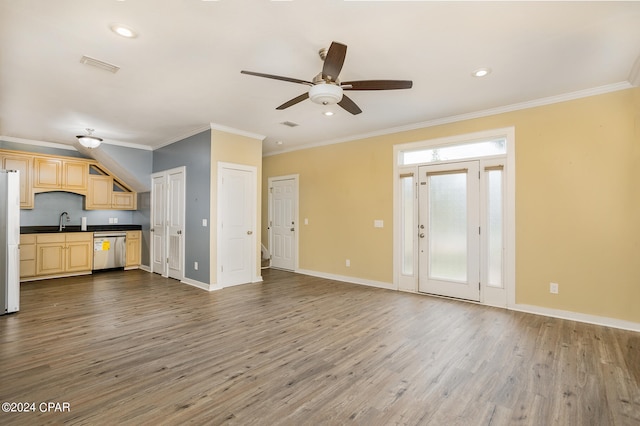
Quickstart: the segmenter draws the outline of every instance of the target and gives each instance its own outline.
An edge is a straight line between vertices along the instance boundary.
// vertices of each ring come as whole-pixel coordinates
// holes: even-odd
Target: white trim
[[[154,146],[150,149],[156,150],[188,138],[208,130],[210,130],[210,126],[205,126],[199,127],[183,134],[169,139],[161,143],[160,145]]]
[[[186,284],[200,289],[208,291],[212,291],[213,290],[210,285],[202,282],[185,277],[182,277],[184,278],[180,280],[180,283]]]
[[[0,136],[0,140],[7,142],[17,143],[29,145],[33,145],[51,148],[61,149],[73,151],[77,151],[75,147],[71,145],[68,145],[60,143],[49,142],[34,140],[18,138],[9,136]]]
[[[403,126],[395,127],[367,133],[361,134],[316,143],[306,144],[301,146],[280,150],[276,152],[263,153],[263,157],[277,155],[289,152],[363,139],[416,130],[473,119],[542,106],[584,98],[632,88],[634,86],[628,81],[621,82],[544,98],[483,110],[430,120]]]
[[[152,273],[150,266],[141,264],[138,268],[146,272]]]
[[[556,318],[609,327],[637,332],[640,332],[640,323],[633,322],[614,318],[606,317],[574,312],[522,304],[517,304],[508,308],[510,310]]]
[[[273,206],[272,201],[272,194],[270,189],[274,181],[290,180],[294,179],[295,202],[294,211],[294,222],[295,220],[294,228],[296,229],[294,238],[295,240],[295,247],[293,271],[297,271],[299,267],[299,237],[302,224],[301,224],[299,216],[299,174],[291,174],[291,175],[268,177],[268,185],[267,189],[268,193],[268,222],[272,221],[272,210]],[[267,226],[268,232],[269,252],[271,252],[273,245],[271,226]],[[271,266],[271,259],[269,263]]]
[[[210,129],[238,135],[247,137],[260,140],[265,140],[266,136],[237,129],[230,127],[213,123],[210,123]]]
[[[354,277],[327,273],[303,269],[301,269],[294,272],[302,274],[331,280],[362,285],[379,288],[391,290],[395,290],[393,283],[389,283],[385,282],[370,280]]]
[[[561,310],[547,308],[529,305],[518,304],[508,307],[489,305],[471,301],[421,293],[416,291],[398,290],[400,291],[418,295],[422,297],[432,297],[448,299],[477,305],[494,307],[508,310],[561,319],[631,331],[640,332],[640,323],[607,317],[598,316]],[[394,290],[393,284],[383,282],[361,279],[353,277],[331,274],[304,269],[295,272],[302,274],[332,280],[353,284],[356,284],[385,289]]]
[[[41,141],[36,140],[24,139],[8,136],[0,136],[0,140],[16,143],[39,146],[74,151],[78,151],[74,146],[61,143]],[[108,145],[120,146],[125,147],[149,151],[153,150],[150,146],[131,143],[109,140],[105,140],[101,143]]]

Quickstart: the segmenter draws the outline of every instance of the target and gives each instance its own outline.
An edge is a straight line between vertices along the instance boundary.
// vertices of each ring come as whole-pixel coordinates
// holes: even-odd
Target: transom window
[[[500,155],[506,154],[506,138],[500,138],[496,139],[475,142],[430,148],[421,148],[414,150],[410,150],[402,151],[399,157],[399,165],[405,165],[424,164],[485,157]]]

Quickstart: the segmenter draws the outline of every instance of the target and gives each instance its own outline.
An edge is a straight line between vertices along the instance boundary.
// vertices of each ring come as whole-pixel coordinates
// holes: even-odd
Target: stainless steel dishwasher
[[[124,267],[126,262],[126,232],[95,232],[93,242],[94,251],[93,266],[93,270],[97,270]]]

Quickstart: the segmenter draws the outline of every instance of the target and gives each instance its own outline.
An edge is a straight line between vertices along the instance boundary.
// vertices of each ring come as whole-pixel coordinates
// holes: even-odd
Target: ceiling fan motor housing
[[[318,104],[327,105],[335,104],[341,101],[343,96],[343,91],[341,87],[335,84],[321,83],[322,84],[317,84],[311,87],[308,93],[309,97],[311,101]]]

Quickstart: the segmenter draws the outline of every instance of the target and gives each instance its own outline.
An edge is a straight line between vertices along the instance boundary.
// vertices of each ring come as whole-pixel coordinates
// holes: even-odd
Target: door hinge
[[[273,193],[273,187],[270,187],[269,189],[270,193]]]
[[[479,227],[478,230],[479,232],[479,236],[481,233],[481,227]]]
[[[479,281],[478,286],[479,292],[481,289],[481,284]]]

